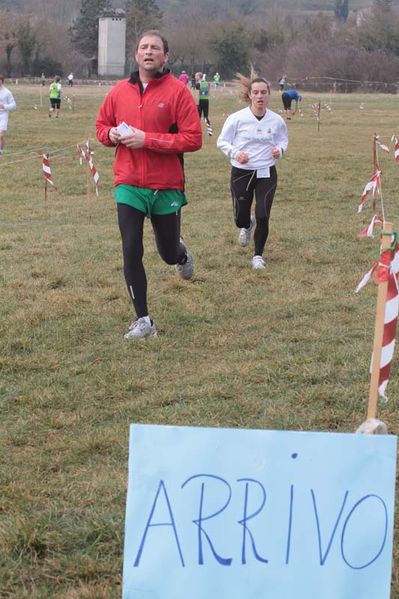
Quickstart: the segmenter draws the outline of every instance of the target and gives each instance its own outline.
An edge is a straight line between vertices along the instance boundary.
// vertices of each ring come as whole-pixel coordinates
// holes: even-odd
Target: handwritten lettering
[[[151,535],[151,545],[148,549],[148,556],[157,544],[157,530],[170,530],[170,541],[176,552],[177,566],[186,567],[185,552],[188,548],[182,546],[181,539],[194,539],[189,533],[189,526],[196,526],[197,566],[203,566],[215,562],[221,566],[228,567],[237,562],[243,566],[257,561],[265,567],[281,562],[289,566],[294,551],[300,548],[293,542],[295,526],[294,508],[300,501],[302,516],[309,519],[309,535],[313,535],[314,554],[305,557],[323,568],[333,556],[352,570],[366,569],[378,559],[386,546],[388,530],[388,510],[383,498],[375,494],[369,494],[359,497],[352,497],[349,490],[345,490],[336,502],[336,508],[332,514],[327,512],[316,489],[302,490],[300,496],[294,484],[288,486],[286,507],[280,506],[277,516],[281,521],[282,531],[287,531],[283,554],[276,552],[274,540],[267,537],[265,518],[271,510],[267,505],[267,493],[264,483],[252,477],[241,477],[231,483],[221,476],[210,473],[198,473],[187,478],[177,489],[173,489],[173,497],[189,488],[197,499],[193,506],[193,518],[189,521],[179,521],[180,531],[177,525],[171,500],[164,480],[158,481],[153,500],[149,502],[148,516],[142,516],[146,524],[140,537],[133,564],[138,569]],[[212,537],[209,528],[212,521],[216,521],[222,515],[229,520],[228,526],[240,526],[242,530],[240,546],[230,548],[229,555],[222,555],[219,547],[223,545],[223,539],[214,532]],[[370,512],[378,516],[370,533],[371,537],[366,544],[369,555],[362,555],[363,548],[357,545],[351,533],[351,523],[356,519],[356,531],[364,524],[364,529],[367,533]],[[275,550],[272,556],[262,556],[256,547],[266,539]],[[237,518],[237,505],[241,507],[241,517]],[[352,551],[353,546],[357,547],[356,552]],[[328,527],[325,522],[333,522]],[[238,539],[241,535],[232,535]]]
[[[185,565],[176,527],[174,518],[169,499],[164,482],[160,480],[158,487],[150,512],[139,547],[138,553],[134,562],[135,567],[139,566],[141,557],[144,547],[149,529],[152,527],[171,527],[173,531],[182,567],[186,566]],[[153,522],[154,514],[156,510],[161,491],[163,494],[165,499],[168,512],[170,517],[170,521],[164,522]]]

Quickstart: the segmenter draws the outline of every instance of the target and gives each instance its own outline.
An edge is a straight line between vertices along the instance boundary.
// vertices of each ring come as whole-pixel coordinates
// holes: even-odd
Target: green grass
[[[305,96],[302,114],[289,123],[290,147],[285,159],[278,165],[279,185],[272,213],[270,235],[266,249],[267,270],[254,273],[250,267],[250,249],[239,248],[231,211],[228,161],[216,148],[216,138],[227,114],[241,107],[231,92],[211,97],[211,118],[216,136],[204,139],[203,151],[186,157],[188,206],[183,213],[183,234],[197,262],[194,281],[182,281],[158,257],[148,225],[145,232],[145,262],[149,283],[149,306],[160,336],[147,343],[127,343],[122,337],[133,316],[123,281],[120,242],[112,196],[112,151],[94,142],[94,119],[107,88],[75,88],[75,111],[64,106],[59,121],[47,118],[47,97],[40,106],[38,87],[13,87],[19,109],[10,116],[6,153],[0,163],[1,230],[0,245],[1,343],[0,362],[1,427],[0,432],[0,596],[6,598],[108,599],[120,596],[129,422],[188,425],[351,432],[366,418],[368,391],[368,369],[373,337],[376,288],[371,284],[357,296],[354,289],[375,258],[379,240],[359,240],[356,235],[372,218],[369,204],[361,216],[356,214],[357,201],[372,171],[371,142],[374,130],[387,142],[397,126],[397,97],[385,95]],[[385,154],[381,156],[386,219],[399,224],[399,167]],[[94,197],[91,179],[87,193],[86,166],[80,167],[75,145],[93,138],[94,162],[101,176],[100,198]],[[379,415],[393,433],[398,434],[398,368],[396,359],[389,388],[390,403],[379,405]],[[48,150],[57,190],[51,190],[45,203],[40,152]],[[311,104],[320,100],[333,108],[323,110],[319,133]],[[395,548],[392,597],[399,598],[398,552]],[[275,91],[270,107],[280,111],[280,98]]]

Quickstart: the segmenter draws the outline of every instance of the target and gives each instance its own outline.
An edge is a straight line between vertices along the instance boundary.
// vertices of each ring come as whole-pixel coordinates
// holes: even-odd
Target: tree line
[[[141,32],[150,28],[161,28],[170,43],[170,64],[174,72],[202,70],[210,73],[218,71],[225,80],[231,79],[237,71],[248,72],[251,66],[271,80],[276,80],[285,72],[291,81],[308,83],[325,80],[352,82],[371,82],[383,89],[399,80],[399,19],[396,0],[371,0],[366,8],[359,9],[359,0],[333,0],[320,3],[313,1],[312,6],[323,5],[325,10],[293,10],[294,5],[304,5],[306,0],[291,1],[288,9],[286,1],[260,0],[203,0],[123,0],[127,26],[127,71],[133,67],[132,56],[136,41]],[[80,0],[79,11],[69,27],[31,14],[0,11],[0,67],[8,76],[17,75],[63,74],[72,69],[77,76],[87,76],[88,63],[98,56],[98,17],[113,8],[112,0]]]

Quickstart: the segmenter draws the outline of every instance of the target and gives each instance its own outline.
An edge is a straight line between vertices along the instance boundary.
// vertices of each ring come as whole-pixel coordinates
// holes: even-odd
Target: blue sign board
[[[390,599],[396,459],[396,437],[388,435],[369,436],[353,434],[183,427],[132,424],[130,431],[129,470],[123,576],[123,599],[307,599],[311,597],[327,599]]]

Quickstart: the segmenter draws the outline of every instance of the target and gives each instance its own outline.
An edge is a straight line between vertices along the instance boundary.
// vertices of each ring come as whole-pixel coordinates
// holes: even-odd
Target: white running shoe
[[[262,256],[258,255],[256,255],[252,258],[251,265],[252,263],[252,268],[256,270],[257,269],[265,269],[265,262]]]
[[[240,229],[239,238],[239,243],[242,247],[246,247],[249,245],[251,238],[252,231],[255,226],[256,222],[256,218],[252,215],[249,228],[242,228]]]
[[[194,271],[194,261],[193,256],[189,253],[187,249],[186,248],[187,255],[187,259],[185,263],[183,264],[176,264],[176,271],[179,276],[183,279],[188,280],[192,278]]]
[[[142,317],[133,322],[132,322],[127,333],[124,336],[125,339],[137,339],[144,340],[151,337],[157,336],[157,332],[153,321],[148,322],[145,317]]]

